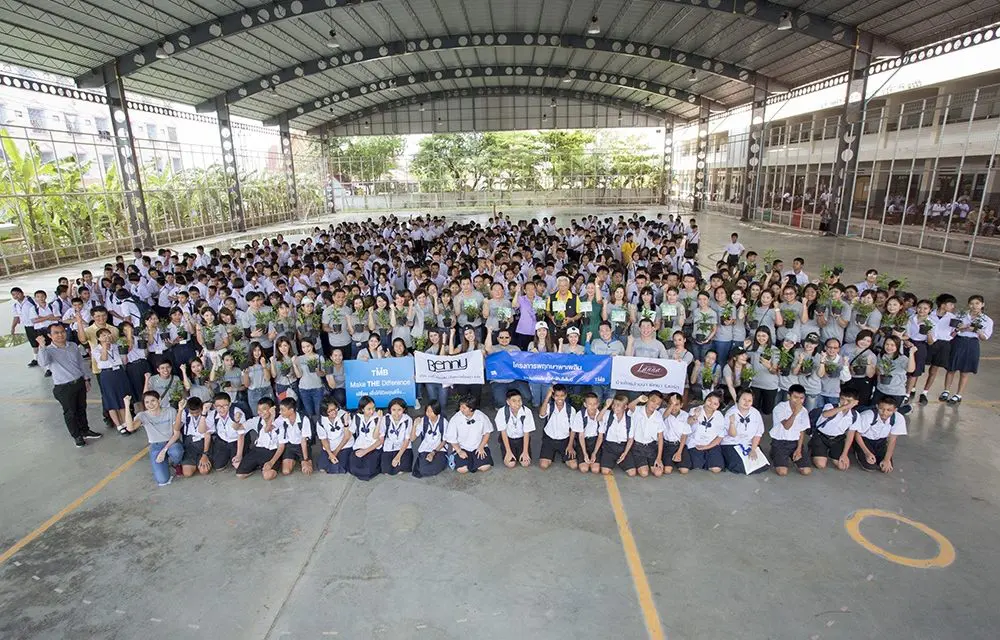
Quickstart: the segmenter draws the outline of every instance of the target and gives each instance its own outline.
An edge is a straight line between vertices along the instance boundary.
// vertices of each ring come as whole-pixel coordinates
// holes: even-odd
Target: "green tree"
[[[551,178],[553,189],[568,188],[576,186],[584,186],[580,177],[588,173],[586,169],[588,160],[586,152],[589,146],[593,144],[595,137],[592,133],[584,131],[557,130],[538,133],[538,139],[541,145],[541,156],[549,163],[548,172]]]
[[[482,175],[478,160],[482,134],[468,133],[458,134],[433,134],[420,140],[417,152],[411,162],[411,168],[420,180],[421,189],[426,192],[441,191],[464,191],[477,188]]]
[[[360,183],[370,193],[383,191],[377,186],[392,169],[396,168],[398,159],[405,148],[405,139],[401,136],[363,136],[347,138],[334,138],[330,144],[330,171],[343,183]]]

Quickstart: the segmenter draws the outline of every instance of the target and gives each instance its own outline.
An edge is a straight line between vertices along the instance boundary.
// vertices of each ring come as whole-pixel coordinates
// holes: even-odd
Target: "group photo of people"
[[[22,328],[34,353],[28,365],[50,381],[74,445],[145,432],[153,478],[162,487],[175,479],[231,470],[240,478],[323,472],[367,480],[381,474],[484,473],[499,464],[511,469],[558,464],[580,473],[647,477],[695,471],[808,475],[814,469],[893,471],[909,413],[933,401],[958,408],[971,376],[979,372],[980,346],[994,331],[983,296],[911,291],[906,281],[872,269],[816,264],[802,256],[780,256],[777,248],[745,247],[736,232],[724,243],[705,244],[696,219],[667,214],[589,215],[561,222],[554,218],[515,220],[500,213],[482,222],[425,215],[338,222],[291,240],[279,234],[227,249],[198,247],[192,252],[137,249],[102,268],[60,278],[47,290],[12,289],[12,334]],[[483,384],[419,383],[415,401],[348,398],[345,361],[408,357],[416,351],[443,357],[476,351],[625,356],[684,363],[684,389],[633,391],[597,385],[486,378]],[[104,427],[97,428],[87,414],[87,394],[95,385],[100,391]]]

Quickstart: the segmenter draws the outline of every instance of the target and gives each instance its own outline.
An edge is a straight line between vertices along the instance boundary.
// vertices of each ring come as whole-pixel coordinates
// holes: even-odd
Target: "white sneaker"
[[[158,486],[161,487],[167,486],[171,484],[172,482],[173,477],[172,477],[163,483],[158,483]]]

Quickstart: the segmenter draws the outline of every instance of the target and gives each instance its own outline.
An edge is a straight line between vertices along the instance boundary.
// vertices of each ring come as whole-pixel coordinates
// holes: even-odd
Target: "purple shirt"
[[[519,314],[519,319],[515,331],[518,334],[534,336],[535,332],[535,326],[537,321],[534,308],[530,299],[523,295],[518,298]]]

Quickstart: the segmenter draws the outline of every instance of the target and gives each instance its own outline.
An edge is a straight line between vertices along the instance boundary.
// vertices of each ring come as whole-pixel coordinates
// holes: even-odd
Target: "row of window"
[[[104,137],[110,137],[111,131],[110,117],[85,117],[81,123],[81,116],[74,113],[51,113],[44,109],[35,107],[27,107],[27,114],[28,122],[33,129],[40,130],[52,130],[63,129],[71,133],[96,133]],[[24,112],[18,109],[9,108],[0,102],[0,126],[8,124],[17,124],[24,116]],[[160,127],[154,123],[134,124],[133,129],[134,135],[148,139],[159,139]],[[177,126],[166,126],[166,142],[179,142]]]

